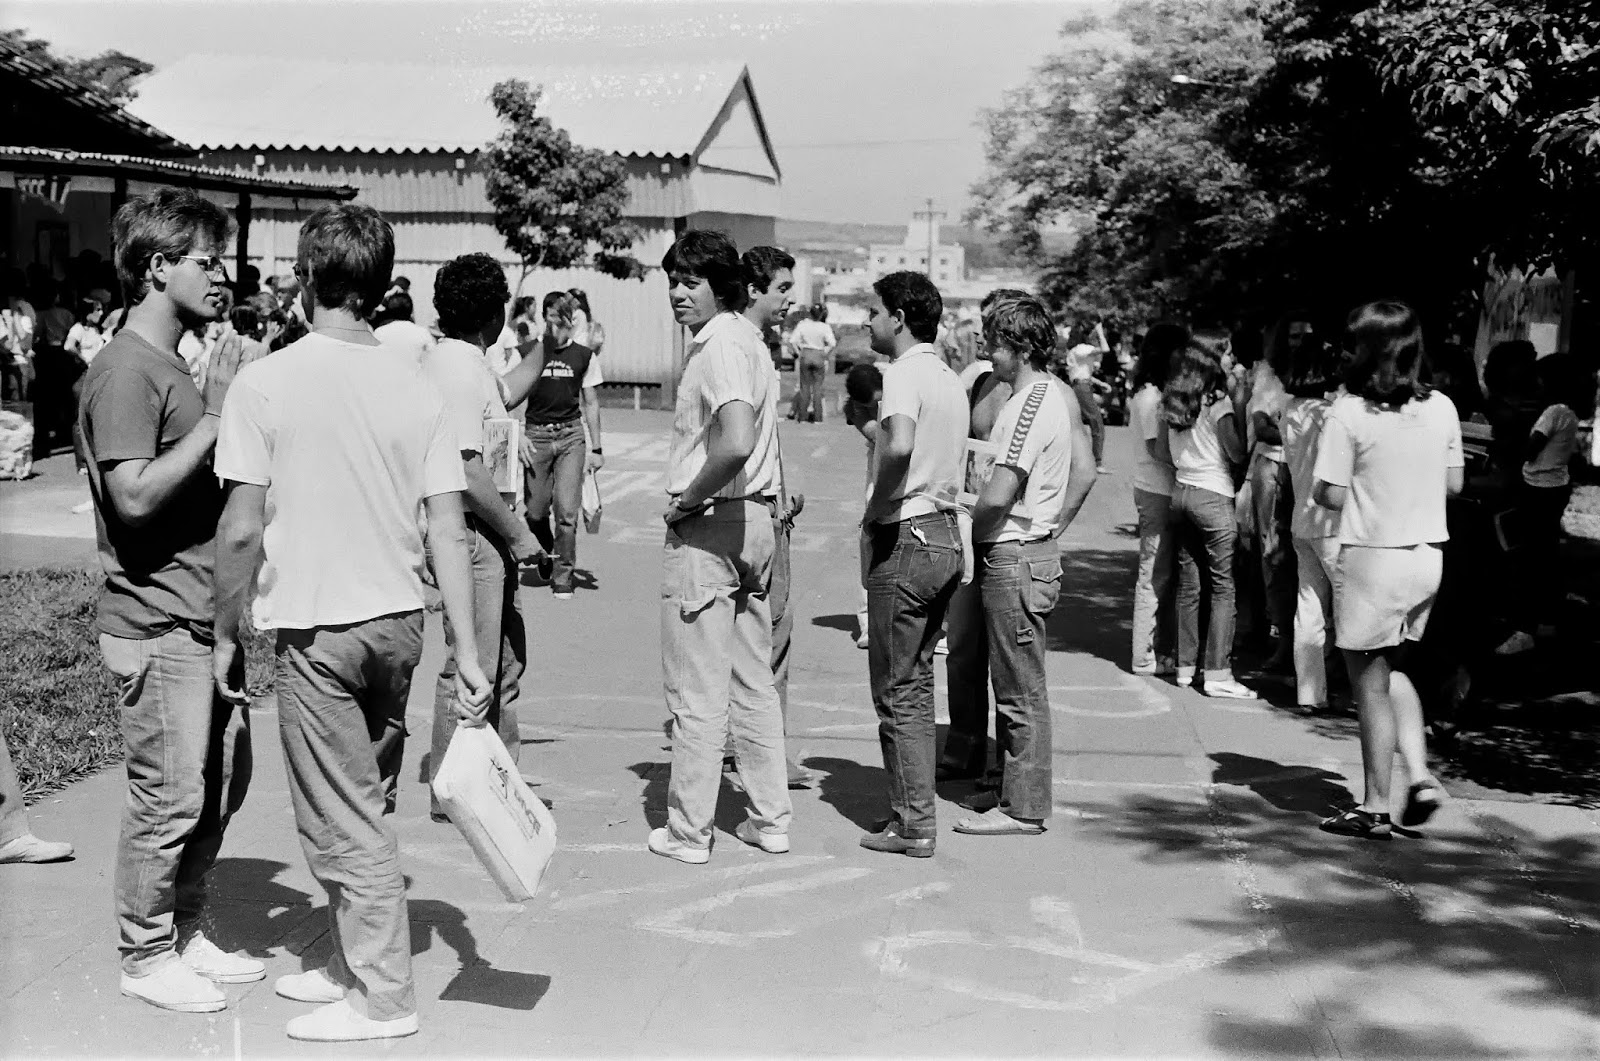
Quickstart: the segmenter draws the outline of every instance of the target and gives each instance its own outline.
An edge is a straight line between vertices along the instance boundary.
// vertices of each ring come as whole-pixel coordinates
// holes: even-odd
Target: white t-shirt
[[[1338,526],[1341,545],[1400,548],[1449,540],[1446,523],[1446,469],[1463,467],[1462,438],[1456,408],[1447,396],[1435,390],[1425,399],[1413,400],[1398,409],[1385,408],[1356,395],[1344,395],[1334,402],[1324,424],[1314,471],[1316,480],[1349,488]]]
[[[1578,446],[1579,419],[1567,405],[1558,403],[1546,407],[1530,431],[1530,435],[1543,434],[1548,439],[1534,460],[1525,462],[1522,470],[1523,480],[1527,485],[1541,487],[1562,487],[1570,484],[1569,463]]]
[[[420,364],[423,357],[434,345],[434,338],[428,330],[412,321],[402,320],[393,320],[374,329],[373,333],[384,346],[400,351],[413,358],[413,364]]]
[[[1291,535],[1296,538],[1311,541],[1337,536],[1339,527],[1339,514],[1316,503],[1314,498],[1315,468],[1322,430],[1331,405],[1327,399],[1291,397],[1279,420],[1285,458],[1290,470],[1293,494],[1293,510],[1291,520]]]
[[[755,445],[744,466],[714,496],[735,498],[756,495],[777,496],[780,488],[776,413],[777,379],[759,329],[740,313],[724,312],[711,319],[688,344],[686,365],[679,386],[669,456],[667,490],[670,495],[682,494],[706,462],[708,433],[718,411],[731,400],[749,403],[755,414]]]
[[[1152,383],[1147,383],[1128,401],[1129,419],[1138,447],[1137,459],[1133,485],[1136,489],[1169,497],[1174,490],[1174,466],[1151,456],[1147,444],[1160,436],[1163,424],[1161,419],[1162,391]]]
[[[798,348],[824,350],[836,346],[836,337],[830,326],[826,322],[807,318],[797,323],[791,334],[791,343]]]
[[[508,417],[497,382],[483,354],[474,346],[458,339],[444,338],[422,357],[421,370],[444,402],[447,419],[460,451],[482,454],[484,447],[484,421]]]
[[[916,426],[913,449],[904,479],[895,488],[890,498],[892,509],[878,522],[891,523],[935,511],[955,509],[962,480],[962,467],[970,424],[967,397],[955,372],[938,356],[932,344],[913,346],[882,368],[883,396],[880,405],[880,433],[892,416],[907,416]]]
[[[1282,463],[1286,460],[1282,444],[1262,444],[1257,451],[1255,417],[1258,412],[1276,421],[1286,406],[1289,396],[1274,370],[1264,358],[1256,364],[1251,377],[1251,391],[1246,407],[1246,415],[1250,422],[1247,429],[1247,444],[1250,452],[1257,452],[1275,462]]]
[[[1060,528],[1063,503],[1071,468],[1073,420],[1061,388],[1044,379],[1011,396],[997,418],[991,438],[997,445],[996,464],[1013,468],[1025,476],[1023,489],[1000,527],[985,542],[1028,541],[1052,537]]]
[[[86,365],[92,362],[96,355],[108,340],[99,328],[91,327],[80,322],[74,324],[68,332],[64,346],[65,352],[77,354]]]
[[[263,558],[253,615],[256,627],[300,629],[343,625],[423,608],[424,548],[420,520],[424,498],[466,489],[463,462],[442,401],[414,361],[396,356],[393,348],[352,344],[314,333],[241,370],[229,390],[222,414],[215,459],[217,477],[267,487]]]
[[[498,376],[503,375],[521,361],[521,355],[517,346],[517,336],[511,324],[503,328],[496,341],[485,350],[485,358],[492,371]]]
[[[1190,429],[1178,430],[1169,428],[1169,444],[1173,459],[1177,484],[1211,491],[1230,498],[1235,495],[1229,464],[1219,439],[1218,426],[1223,418],[1232,416],[1234,411],[1230,400],[1223,395],[1202,409],[1194,425]]]
[[[958,378],[964,390],[970,395],[974,387],[982,377],[993,370],[992,362],[987,359],[977,359],[960,370]]]

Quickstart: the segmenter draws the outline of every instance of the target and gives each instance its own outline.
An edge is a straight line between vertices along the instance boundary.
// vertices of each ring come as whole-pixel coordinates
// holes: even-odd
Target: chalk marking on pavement
[[[588,909],[612,904],[636,895],[661,893],[682,890],[708,883],[732,880],[760,873],[786,869],[828,861],[832,856],[820,855],[791,857],[783,860],[757,863],[698,873],[684,880],[656,882],[583,894],[556,901],[549,906],[552,911]]]
[[[619,852],[637,853],[647,849],[643,843],[589,843],[587,844],[558,844],[558,850],[570,852],[586,853]]]
[[[801,738],[811,735],[820,735],[832,733],[853,732],[878,729],[878,723],[870,722],[866,723],[838,724],[810,727],[806,730],[791,735],[796,738]]]
[[[789,702],[791,707],[803,707],[830,713],[874,714],[873,708],[845,704],[825,703],[817,701],[791,698]]]
[[[1111,711],[1093,708],[1078,707],[1068,703],[1059,704],[1051,703],[1052,711],[1090,717],[1109,718],[1133,718],[1153,716],[1171,712],[1172,708],[1171,700],[1160,688],[1149,684],[1132,675],[1119,675],[1117,683],[1112,685],[1098,684],[1053,684],[1048,686],[1048,692],[1079,693],[1113,693],[1130,694],[1137,697],[1141,705],[1138,709],[1130,711]]]
[[[796,935],[798,926],[764,929],[752,929],[738,932],[697,928],[682,923],[690,917],[709,913],[743,898],[785,895],[857,880],[875,871],[857,866],[827,870],[801,877],[764,882],[733,889],[676,907],[634,923],[636,928],[684,938],[694,942],[738,946],[747,946],[759,939],[770,939]]]

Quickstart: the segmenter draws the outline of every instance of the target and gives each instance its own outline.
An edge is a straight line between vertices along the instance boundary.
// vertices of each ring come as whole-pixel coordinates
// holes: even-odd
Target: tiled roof
[[[0,167],[10,164],[37,165],[80,173],[100,173],[142,180],[170,179],[171,183],[234,191],[251,191],[286,197],[333,199],[352,199],[359,193],[355,187],[276,179],[164,159],[24,146],[0,146]]]
[[[30,57],[27,52],[12,42],[0,36],[0,73],[24,80],[57,97],[63,105],[81,111],[87,120],[105,123],[122,135],[132,138],[142,151],[155,155],[194,155],[194,150],[161,130],[136,117],[93,84],[58,72]]]

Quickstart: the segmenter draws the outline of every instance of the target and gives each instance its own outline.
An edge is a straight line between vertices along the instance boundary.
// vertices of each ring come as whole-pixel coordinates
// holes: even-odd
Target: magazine
[[[522,474],[520,453],[523,425],[521,421],[513,418],[497,418],[484,421],[484,444],[483,461],[497,490],[503,494],[520,494],[522,487]]]
[[[962,468],[962,485],[956,501],[969,513],[976,504],[979,495],[992,474],[998,453],[998,446],[992,441],[968,438],[964,452]]]

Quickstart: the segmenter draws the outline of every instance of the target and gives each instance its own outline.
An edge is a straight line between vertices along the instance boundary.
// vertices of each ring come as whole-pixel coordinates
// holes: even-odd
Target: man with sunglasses
[[[84,377],[79,415],[106,583],[98,604],[99,643],[106,665],[119,682],[128,786],[117,853],[114,887],[124,994],[182,1013],[225,1009],[227,999],[216,984],[257,982],[266,974],[261,961],[223,952],[199,930],[207,874],[218,855],[227,823],[242,802],[251,772],[247,710],[216,695],[212,671],[215,538],[223,499],[211,466],[223,402],[243,355],[239,342],[219,347],[201,392],[177,350],[182,334],[219,318],[226,273],[218,256],[233,226],[224,210],[191,191],[161,189],[123,204],[113,222],[116,267],[132,303],[124,325],[94,359]]]

